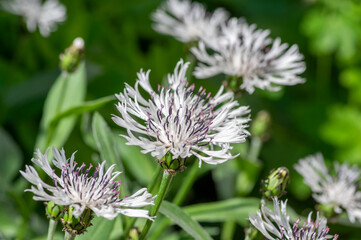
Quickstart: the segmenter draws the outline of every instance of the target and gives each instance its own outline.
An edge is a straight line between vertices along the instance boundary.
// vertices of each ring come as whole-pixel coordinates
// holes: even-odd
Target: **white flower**
[[[133,217],[142,217],[152,219],[148,214],[148,210],[138,209],[130,209],[134,207],[141,207],[154,204],[154,197],[148,192],[146,188],[141,189],[134,194],[123,199],[119,199],[119,192],[120,182],[113,181],[121,172],[113,172],[114,164],[107,170],[105,170],[105,160],[91,173],[92,164],[87,170],[84,163],[79,167],[74,160],[74,152],[70,159],[66,159],[65,152],[63,149],[59,151],[55,148],[51,149],[56,160],[51,160],[56,167],[62,171],[59,177],[55,172],[56,170],[51,168],[47,156],[47,150],[44,155],[38,149],[36,153],[39,159],[33,158],[32,161],[46,172],[45,173],[53,179],[54,186],[48,184],[41,180],[35,168],[27,165],[25,171],[20,171],[23,176],[32,184],[31,189],[25,190],[34,193],[34,200],[41,201],[54,201],[55,205],[70,206],[74,207],[73,214],[78,218],[86,208],[91,209],[97,216],[101,216],[108,219],[114,219],[119,213]]]
[[[188,0],[168,0],[158,9],[153,13],[152,18],[155,22],[153,26],[156,31],[173,36],[178,40],[182,42],[188,42],[197,41],[202,37],[212,37],[218,33],[220,24],[228,19],[228,14],[225,10],[220,8],[216,9],[214,13],[211,14],[206,11],[205,7],[201,4],[196,2],[192,3]]]
[[[126,129],[129,135],[121,135],[127,139],[129,145],[137,145],[141,147],[143,153],[150,153],[159,160],[168,152],[172,154],[173,159],[180,158],[184,159],[192,155],[198,156],[200,166],[202,161],[211,164],[218,164],[235,157],[230,154],[230,143],[237,143],[244,142],[248,133],[245,129],[246,123],[250,120],[248,116],[249,111],[248,107],[239,107],[237,101],[233,101],[233,93],[223,93],[223,86],[213,98],[202,87],[196,92],[194,85],[189,86],[185,75],[189,64],[180,60],[176,66],[173,74],[168,76],[169,87],[158,86],[158,92],[154,91],[149,81],[149,70],[145,74],[141,69],[134,89],[126,83],[125,92],[115,96],[120,100],[116,106],[121,116],[113,116],[113,121],[118,125]],[[140,94],[139,85],[150,95],[150,98],[145,98]]]
[[[341,214],[344,209],[347,213],[350,221],[353,222],[357,219],[361,222],[361,191],[358,191],[360,175],[360,170],[355,166],[351,167],[346,163],[340,165],[337,163],[334,164],[335,170],[334,168],[335,175],[331,175],[325,164],[322,154],[318,153],[300,160],[294,167],[303,177],[306,184],[312,189],[314,198],[318,203],[332,207],[335,213]]]
[[[13,14],[18,15],[23,17],[26,23],[27,27],[30,32],[34,32],[38,26],[40,33],[45,37],[49,36],[51,32],[56,31],[58,23],[65,21],[66,17],[66,9],[64,5],[58,2],[58,0],[46,0],[43,4],[41,0],[8,0],[1,3],[3,8],[7,11]]]
[[[227,23],[221,25],[221,32],[217,37],[207,38],[203,38],[199,43],[198,47],[191,48],[191,51],[201,63],[195,68],[194,75],[198,78],[207,78],[222,73],[226,75],[243,79],[239,89],[244,89],[252,94],[255,88],[266,89],[273,91],[279,91],[281,85],[292,85],[305,82],[305,80],[297,75],[304,73],[305,67],[303,60],[303,55],[299,53],[297,45],[294,45],[289,48],[287,43],[282,43],[278,37],[274,40],[269,37],[270,31],[266,30],[256,29],[256,25],[249,25],[242,19],[231,18]]]
[[[249,220],[253,226],[257,228],[267,239],[272,240],[323,240],[332,238],[332,236],[327,234],[330,229],[326,226],[327,222],[327,219],[323,217],[319,217],[318,212],[317,215],[316,222],[311,219],[312,211],[308,216],[307,222],[304,222],[303,226],[299,226],[300,218],[295,222],[291,228],[289,221],[289,217],[286,212],[286,208],[287,200],[284,202],[279,202],[277,198],[273,198],[274,208],[274,212],[263,205],[262,204],[261,210],[258,210],[257,215],[250,216]],[[334,235],[333,240],[337,239],[339,235]]]

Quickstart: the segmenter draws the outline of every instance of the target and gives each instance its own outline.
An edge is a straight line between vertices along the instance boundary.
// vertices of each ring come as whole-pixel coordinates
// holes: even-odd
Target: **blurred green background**
[[[190,59],[185,46],[171,37],[159,34],[152,29],[150,15],[161,4],[160,0],[108,1],[85,0],[71,1],[62,0],[67,9],[67,19],[46,39],[37,32],[29,33],[22,18],[0,10],[0,155],[1,159],[0,176],[0,237],[32,239],[46,233],[46,220],[42,213],[44,207],[32,200],[32,194],[22,192],[28,186],[19,173],[32,158],[47,93],[59,74],[59,55],[77,37],[82,37],[85,41],[87,84],[86,102],[124,91],[124,82],[134,85],[139,69],[151,69],[150,80],[154,86],[162,81],[174,68],[179,58]],[[300,158],[321,151],[327,160],[346,161],[361,165],[361,2],[354,0],[318,0],[313,1],[277,0],[208,0],[203,2],[209,11],[222,7],[229,11],[233,17],[244,17],[250,24],[255,23],[259,28],[271,30],[271,38],[279,37],[290,45],[297,44],[305,57],[307,69],[303,75],[307,80],[305,84],[288,87],[275,93],[258,90],[252,95],[245,95],[239,100],[242,104],[251,106],[252,118],[261,110],[267,110],[271,117],[268,140],[264,144],[259,157],[262,166],[260,174],[255,175],[256,181],[243,195],[259,197],[258,187],[260,179],[265,177],[274,167],[285,166],[291,170],[291,183],[288,189],[289,204],[300,214],[311,209],[314,203],[310,195],[310,190],[302,183],[302,179],[293,169],[293,164]],[[233,186],[235,179],[223,179],[232,164],[230,161],[219,167],[223,173],[207,172],[198,179],[185,202],[189,204],[218,200],[236,196],[238,191],[219,192],[219,186]],[[80,123],[76,125],[64,146],[68,156],[78,149],[77,158],[89,162],[97,158],[97,152],[85,142]],[[359,239],[360,228],[334,226],[331,233],[339,233],[343,239]],[[115,101],[97,109],[113,130],[120,131],[111,120],[111,114],[116,112]],[[205,80],[196,80],[189,75],[197,86],[203,85],[214,94],[219,87],[223,76]],[[150,176],[156,164],[149,161],[149,168],[137,166]],[[126,171],[130,167],[126,165],[125,172],[130,178],[139,180],[133,170]],[[29,206],[38,210],[30,213]],[[146,186],[146,179],[139,185]],[[78,122],[85,120],[83,115]]]

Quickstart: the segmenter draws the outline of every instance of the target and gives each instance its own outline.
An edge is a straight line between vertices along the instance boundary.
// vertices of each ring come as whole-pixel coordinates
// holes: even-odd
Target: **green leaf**
[[[3,187],[8,186],[11,184],[11,180],[17,175],[24,157],[22,156],[21,151],[17,145],[11,137],[4,129],[0,128],[0,143],[1,141],[0,148],[1,163],[0,174],[0,187]]]
[[[98,147],[95,140],[92,129],[92,116],[90,113],[86,113],[82,115],[80,122],[80,130],[82,137],[83,140],[86,144],[87,145],[96,151],[97,151]]]
[[[62,72],[50,90],[48,95],[45,101],[43,115],[40,126],[40,132],[37,139],[36,145],[42,152],[49,146],[61,147],[65,142],[72,131],[76,121],[76,116],[69,116],[65,118],[53,125],[51,125],[52,120],[59,114],[66,111],[71,108],[80,104],[84,101],[86,90],[86,80],[85,65],[83,62],[76,71],[72,73],[68,73]]]
[[[361,113],[357,107],[350,106],[344,105],[346,106],[334,106],[329,112],[329,118],[328,120],[321,129],[321,135],[325,141],[335,146],[336,150],[337,159],[341,161],[347,161],[353,163],[361,163]]]
[[[122,137],[118,136],[116,139],[118,148],[122,160],[123,158],[123,163],[127,169],[128,169],[141,185],[146,186],[151,180],[156,170],[157,165],[155,164],[155,160],[149,159],[148,155],[141,153],[140,147],[126,145],[126,140]]]
[[[92,111],[93,111],[114,100],[114,96],[108,96],[92,101],[86,102],[80,105],[72,107],[65,111],[60,113],[53,118],[50,123],[50,126],[53,127],[62,119],[68,117],[72,115],[78,115]]]
[[[93,134],[97,144],[99,152],[100,152],[102,160],[106,160],[106,163],[108,167],[111,165],[115,164],[119,170],[123,172],[124,170],[122,163],[120,159],[118,151],[114,137],[112,132],[103,118],[100,114],[96,112],[93,117],[93,125],[92,123]],[[121,187],[121,192],[120,190],[122,196],[126,195],[125,179],[124,174],[120,174],[120,178],[122,182]]]
[[[183,208],[184,211],[190,215],[194,219],[198,221],[209,222],[223,222],[227,220],[232,220],[239,221],[244,227],[248,221],[247,220],[250,214],[255,214],[259,208],[260,199],[254,198],[234,198],[223,201],[207,203],[198,204],[189,206]]]
[[[208,239],[212,239],[209,235],[201,226],[198,222],[192,219],[193,218],[181,209],[181,208],[177,206],[172,203],[165,201],[164,200],[160,208],[160,212],[164,215],[169,218],[195,239],[204,240]]]
[[[105,239],[109,239],[110,236],[112,232],[115,222],[115,220],[110,220],[100,217],[95,217],[92,221],[93,226],[87,228],[87,232],[85,234],[79,235],[75,238],[78,240],[92,240]]]

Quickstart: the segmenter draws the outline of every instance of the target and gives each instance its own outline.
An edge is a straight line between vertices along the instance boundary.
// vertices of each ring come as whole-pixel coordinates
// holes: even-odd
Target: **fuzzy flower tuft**
[[[311,219],[312,211],[308,216],[307,222],[306,222],[301,226],[299,225],[300,219],[295,222],[291,228],[289,221],[289,217],[286,212],[286,208],[287,200],[284,202],[279,202],[276,196],[273,200],[274,206],[274,212],[263,205],[256,215],[250,216],[249,220],[253,226],[257,228],[267,239],[272,240],[322,240],[331,239],[336,240],[338,237],[338,235],[333,235],[335,236],[328,235],[329,229],[326,225],[327,223],[327,219],[323,217],[319,217],[318,212],[317,215],[316,222]]]
[[[233,101],[233,93],[223,93],[223,86],[219,89],[218,93],[213,97],[202,87],[196,92],[194,84],[189,85],[185,76],[189,64],[180,60],[176,66],[173,74],[168,76],[169,87],[159,86],[155,92],[149,82],[149,72],[140,71],[134,88],[126,84],[124,92],[116,96],[119,102],[116,106],[121,116],[114,115],[112,119],[118,125],[126,129],[128,134],[122,136],[127,139],[129,145],[136,145],[142,147],[142,153],[149,153],[160,161],[166,154],[174,159],[184,159],[194,154],[200,160],[199,165],[203,161],[209,164],[218,164],[235,157],[230,154],[231,144],[244,142],[248,133],[245,129],[249,120],[249,111],[248,107],[238,105],[237,101]],[[141,95],[139,88],[140,86],[151,96],[146,98]]]
[[[153,13],[152,18],[155,23],[153,26],[155,30],[161,33],[170,35],[182,42],[188,42],[197,41],[202,37],[212,37],[218,35],[220,24],[228,19],[228,14],[225,10],[220,8],[216,9],[214,13],[211,14],[206,11],[205,7],[201,4],[196,2],[192,2],[188,0],[168,0],[158,9]]]
[[[75,160],[74,152],[69,160],[66,158],[64,149],[59,151],[54,147],[52,151],[55,158],[52,161],[56,168],[62,170],[59,177],[55,172],[56,170],[51,167],[48,160],[47,155],[48,149],[43,155],[38,149],[36,153],[37,157],[31,160],[42,169],[53,181],[53,186],[46,183],[42,180],[34,167],[27,165],[25,171],[20,171],[23,176],[32,184],[31,189],[24,190],[34,193],[34,200],[41,201],[52,201],[57,205],[73,207],[73,216],[78,217],[87,209],[91,209],[97,216],[101,216],[108,219],[113,219],[119,214],[123,214],[132,217],[142,217],[152,219],[148,214],[147,210],[133,208],[146,206],[154,204],[154,197],[148,192],[146,188],[141,189],[134,194],[123,199],[119,199],[120,182],[113,181],[121,172],[113,172],[114,164],[106,170],[104,161],[90,173],[93,165],[86,169],[84,162],[80,167]]]
[[[324,206],[330,207],[335,213],[340,214],[344,211],[346,211],[351,222],[355,222],[356,219],[361,222],[361,191],[358,191],[360,175],[360,171],[356,165],[352,167],[345,163],[341,165],[337,163],[334,164],[334,169],[335,175],[330,174],[329,170],[326,166],[323,157],[321,153],[317,153],[300,160],[294,167],[303,177],[306,184],[312,189],[313,197],[316,201]]]
[[[293,85],[305,82],[299,75],[305,71],[305,64],[303,60],[303,55],[299,53],[297,45],[294,45],[289,48],[287,43],[282,43],[278,37],[274,40],[269,37],[270,31],[268,30],[257,29],[255,24],[249,25],[242,19],[233,18],[221,25],[220,35],[210,38],[203,38],[199,43],[198,47],[191,48],[191,51],[200,62],[195,69],[194,74],[197,78],[207,78],[222,73],[239,80],[238,87],[252,93],[257,88],[273,91],[278,91],[281,85]]]
[[[26,23],[27,27],[30,32],[34,32],[38,26],[40,32],[44,37],[48,37],[51,33],[57,29],[57,24],[66,20],[66,9],[64,5],[58,2],[58,0],[46,0],[43,4],[42,0],[6,0],[1,3],[2,7],[7,11],[13,14],[18,15],[23,17]]]

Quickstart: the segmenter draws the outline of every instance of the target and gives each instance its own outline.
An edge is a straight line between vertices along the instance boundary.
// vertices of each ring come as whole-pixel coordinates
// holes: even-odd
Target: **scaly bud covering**
[[[53,202],[55,201],[49,201],[47,204],[46,210],[46,214],[48,218],[56,221],[60,220],[61,216],[62,217],[64,209],[64,207],[60,205],[57,205]]]
[[[187,160],[180,157],[173,159],[172,154],[173,153],[168,152],[167,154],[162,157],[159,161],[160,166],[164,169],[165,169],[169,172],[174,175],[177,171],[183,171],[185,167],[185,160]]]
[[[121,116],[114,115],[112,118],[115,123],[127,130],[127,135],[121,135],[128,140],[128,145],[136,145],[142,147],[142,153],[150,152],[152,156],[157,158],[161,166],[171,170],[171,174],[174,170],[182,170],[185,159],[193,155],[200,160],[209,164],[219,164],[235,157],[230,154],[231,144],[244,142],[248,132],[246,123],[250,120],[248,115],[249,111],[248,107],[238,106],[238,102],[233,100],[233,93],[223,93],[223,86],[212,99],[211,92],[207,94],[205,89],[201,87],[197,92],[193,84],[189,85],[185,76],[189,64],[180,60],[175,68],[174,73],[168,76],[169,87],[163,86],[158,86],[158,91],[154,91],[149,81],[149,70],[145,73],[141,70],[134,88],[126,84],[125,92],[115,96],[120,100],[116,106]],[[141,95],[139,88],[140,86],[151,96],[147,98]]]
[[[24,190],[34,193],[34,200],[43,201],[53,201],[55,205],[59,205],[67,207],[67,216],[64,216],[65,221],[71,221],[72,218],[79,218],[79,221],[85,221],[84,216],[88,218],[89,213],[83,213],[91,210],[97,215],[111,220],[115,218],[118,214],[122,214],[133,217],[143,217],[153,220],[148,214],[147,210],[133,208],[141,207],[154,204],[154,197],[144,188],[139,190],[134,194],[123,199],[119,198],[120,182],[114,180],[121,172],[113,172],[115,165],[110,166],[108,170],[105,169],[105,161],[100,164],[92,171],[92,165],[87,169],[84,163],[79,166],[74,160],[75,152],[69,160],[65,156],[65,152],[63,149],[59,151],[54,147],[52,153],[56,159],[51,161],[57,168],[61,170],[61,175],[59,176],[55,173],[55,169],[52,169],[47,158],[47,151],[44,155],[38,149],[36,153],[39,159],[33,158],[32,161],[47,173],[46,174],[52,178],[54,186],[45,183],[39,176],[36,169],[32,166],[26,166],[26,170],[19,172],[32,184],[31,189]],[[52,203],[48,209],[52,208]],[[74,230],[80,231],[78,228]]]
[[[64,227],[63,230],[75,235],[83,234],[91,224],[91,220],[94,218],[92,209],[85,209],[82,214],[78,217],[74,217],[73,212],[74,208],[71,206],[67,208],[66,207],[65,212],[63,218],[61,218],[62,223]]]
[[[68,72],[72,72],[76,70],[79,64],[84,57],[84,40],[79,37],[75,39],[70,47],[66,49],[64,53],[60,55],[60,65],[61,69]]]
[[[263,195],[264,196],[269,199],[273,197],[281,197],[285,192],[286,194],[285,189],[289,182],[289,170],[285,167],[281,167],[279,168],[271,171],[270,175],[267,178],[267,179],[263,181],[261,191]]]

